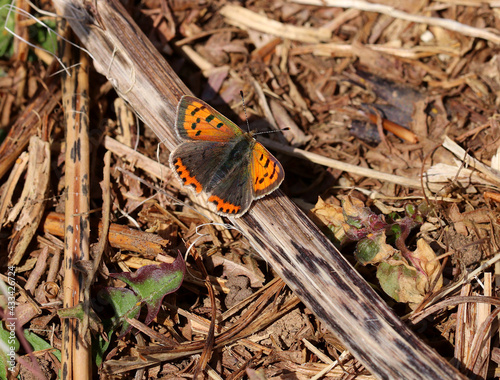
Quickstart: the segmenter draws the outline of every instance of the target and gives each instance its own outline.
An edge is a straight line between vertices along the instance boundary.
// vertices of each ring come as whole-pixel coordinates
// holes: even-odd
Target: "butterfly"
[[[255,140],[253,132],[244,132],[234,123],[203,101],[192,96],[186,96],[181,98],[178,104],[175,129],[178,136],[183,142],[171,152],[169,161],[172,169],[180,181],[198,194],[202,192],[207,193],[209,209],[222,216],[240,217],[248,210],[253,200],[261,198],[277,189],[284,179],[284,170],[279,161],[260,143]]]

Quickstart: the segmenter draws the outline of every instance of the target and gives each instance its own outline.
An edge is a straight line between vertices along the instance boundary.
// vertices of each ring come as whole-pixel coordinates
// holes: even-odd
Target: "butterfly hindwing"
[[[192,143],[187,142],[178,146],[170,155],[170,164],[179,179],[184,185],[189,187],[197,193],[204,191],[209,195],[210,208],[220,215],[235,216],[240,216],[248,209],[253,199],[250,178],[250,155],[245,155],[237,162],[233,162],[229,169],[221,179],[221,167],[231,163],[229,158],[231,152],[226,143],[197,141]]]
[[[248,154],[239,164],[237,170],[233,170],[227,174],[223,181],[221,181],[210,191],[210,195],[208,199],[210,207],[219,215],[233,216],[238,217],[244,214],[250,206],[253,199],[250,178],[251,174],[249,169],[250,165]]]
[[[207,187],[213,178],[218,167],[219,157],[224,154],[227,148],[224,143],[216,142],[208,142],[200,141],[196,143],[191,143],[187,142],[179,145],[170,155],[170,165],[177,175],[180,181],[186,186],[191,186],[196,193],[203,191],[208,191]]]
[[[177,131],[180,138],[184,140],[196,140],[226,142],[237,136],[242,135],[243,131],[238,126],[207,104],[194,97],[186,95],[182,97],[179,103],[177,113]]]

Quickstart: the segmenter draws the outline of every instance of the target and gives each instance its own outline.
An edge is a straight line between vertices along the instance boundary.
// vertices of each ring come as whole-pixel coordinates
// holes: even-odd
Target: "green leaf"
[[[0,338],[2,345],[0,352],[0,379],[2,380],[7,379],[7,371],[10,366],[9,363],[10,357],[9,357],[12,352],[17,352],[20,346],[19,342],[15,335],[15,333],[8,330],[4,329],[3,324],[0,323]]]
[[[8,5],[13,1],[10,0],[0,0],[0,58],[5,59],[12,57],[13,51],[13,35],[5,29],[7,28],[14,31],[15,20],[14,9],[9,13],[9,9]],[[7,16],[10,18],[7,21]]]
[[[103,325],[104,331],[108,337],[107,341],[100,333],[96,338],[92,337],[92,353],[94,360],[95,364],[100,367],[104,359],[104,354],[108,348],[111,342],[109,338],[113,331],[112,325],[103,320]]]
[[[30,27],[30,34],[32,37],[33,41],[36,41],[36,44],[40,46],[51,53],[51,54],[56,55],[57,51],[57,37],[54,31],[56,27],[56,22],[48,20],[44,20],[44,25],[37,23]]]
[[[381,263],[377,269],[377,277],[384,292],[398,302],[417,302],[419,294],[416,290],[415,284],[418,278],[418,272],[403,263],[393,265],[389,263]]]
[[[355,253],[356,258],[362,265],[366,265],[373,262],[374,258],[376,257],[380,250],[380,245],[378,240],[368,238],[364,238],[357,243]]]
[[[115,314],[112,318],[112,326],[115,330],[119,325],[123,326],[120,332],[120,336],[125,335],[131,328],[130,324],[126,321],[126,318],[135,318],[139,316],[141,305],[140,297],[135,294],[131,289],[109,287],[99,294],[100,299],[106,303],[110,304],[114,310]]]
[[[363,265],[373,264],[372,265],[389,260],[397,251],[390,245],[386,243],[386,235],[383,230],[374,234],[370,234],[367,238],[360,240],[357,244],[355,252],[355,256],[359,263]]]
[[[25,330],[24,335],[29,343],[30,343],[33,349],[33,351],[39,351],[47,349],[53,349],[52,353],[56,356],[59,361],[61,361],[61,351],[54,348],[47,342],[44,339],[30,331]]]
[[[125,318],[134,318],[138,317],[142,306],[145,303],[147,307],[147,315],[144,323],[147,325],[156,317],[162,302],[164,296],[177,290],[180,286],[183,280],[185,272],[185,262],[180,254],[172,264],[163,263],[159,265],[150,265],[142,267],[134,273],[125,272],[121,273],[110,274],[110,276],[121,280],[128,284],[132,289],[108,287],[100,295],[101,299],[108,302],[114,308],[115,314],[113,318],[113,323],[114,327],[121,325],[120,337],[124,335],[132,328]]]

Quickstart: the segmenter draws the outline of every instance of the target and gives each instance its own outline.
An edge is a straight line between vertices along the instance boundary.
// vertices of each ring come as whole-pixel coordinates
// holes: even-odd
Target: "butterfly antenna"
[[[242,99],[247,126],[248,132],[250,132],[249,122],[248,120],[245,103],[243,91],[240,90],[240,95]],[[259,132],[254,132],[253,135],[266,134],[272,133],[285,131],[291,129],[287,127],[286,127],[278,130],[263,131]]]
[[[245,102],[244,97],[243,91],[240,90],[240,97],[241,95],[244,111],[245,117],[247,125],[247,131],[250,132],[250,128],[248,119],[247,114]]]
[[[257,135],[265,134],[276,133],[280,133],[284,131],[291,129],[287,127],[277,130],[262,131],[258,132],[254,132],[253,134],[254,136]]]

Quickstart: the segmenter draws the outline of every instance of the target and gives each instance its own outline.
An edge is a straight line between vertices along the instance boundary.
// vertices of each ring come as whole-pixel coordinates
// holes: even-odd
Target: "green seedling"
[[[147,310],[147,315],[144,323],[147,325],[151,323],[156,316],[160,308],[164,296],[177,290],[180,286],[183,280],[185,273],[185,262],[180,254],[172,264],[163,263],[159,265],[150,265],[142,267],[134,273],[127,272],[110,274],[110,276],[125,282],[131,289],[125,288],[108,287],[103,289],[98,295],[100,303],[106,303],[112,306],[114,310],[114,315],[112,318],[112,324],[113,328],[122,327],[119,333],[120,338],[130,331],[132,327],[126,320],[128,318],[137,318],[140,313],[142,305],[146,304]]]

